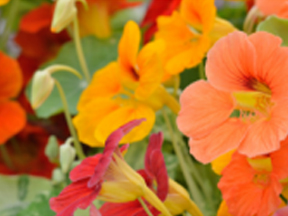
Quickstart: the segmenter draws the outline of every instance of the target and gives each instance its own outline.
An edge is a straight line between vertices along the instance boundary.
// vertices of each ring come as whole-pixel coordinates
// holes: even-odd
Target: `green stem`
[[[75,16],[73,23],[74,23],[73,30],[74,28],[74,33],[73,37],[76,48],[77,53],[80,64],[84,75],[88,83],[90,83],[91,78],[89,72],[85,59],[83,51],[81,44],[79,29],[79,25],[78,23],[77,16]]]
[[[9,13],[8,16],[6,20],[7,22],[3,33],[0,42],[0,49],[3,50],[6,48],[4,46],[6,45],[9,38],[13,23],[14,23],[15,17],[17,17],[16,14],[18,10],[18,6],[19,0],[15,0],[11,2],[10,3]]]
[[[14,169],[14,166],[9,156],[9,154],[5,146],[5,144],[1,144],[0,147],[0,149],[1,155],[5,164],[12,170]]]
[[[188,186],[190,193],[198,205],[203,203],[202,200],[202,196],[193,178],[191,177],[189,168],[188,168],[185,160],[184,159],[184,155],[179,145],[178,144],[173,132],[173,128],[168,117],[166,112],[163,107],[162,112],[163,116],[169,131],[171,138],[172,143],[178,159],[180,164],[180,166],[184,175],[184,177]]]
[[[199,75],[200,79],[206,80],[205,69],[204,70],[204,65],[203,61],[199,64],[198,69],[199,71]]]
[[[77,154],[80,159],[85,159],[85,155],[83,151],[80,143],[78,139],[77,134],[74,127],[72,123],[71,117],[69,111],[68,104],[63,90],[60,83],[55,79],[54,80],[57,87],[63,104],[65,117],[69,128],[69,130],[73,138],[74,144]]]
[[[173,96],[176,97],[178,96],[178,90],[180,86],[180,75],[175,75],[174,78],[174,87]]]
[[[147,215],[152,216],[154,215],[151,213],[151,212],[148,208],[146,204],[142,199],[143,198],[139,197],[138,200],[141,204],[143,208],[147,214]]]

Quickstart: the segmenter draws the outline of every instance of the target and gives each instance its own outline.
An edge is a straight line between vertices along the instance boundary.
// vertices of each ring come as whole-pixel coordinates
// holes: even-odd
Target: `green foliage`
[[[103,40],[98,39],[92,36],[86,37],[81,40],[88,67],[91,75],[93,75],[95,71],[105,66],[110,62],[117,59],[117,48],[120,35],[119,33],[115,33],[114,35],[107,39]],[[66,72],[58,72],[53,75],[61,84],[65,93],[68,103],[69,108],[72,115],[77,113],[76,107],[80,96],[83,90],[87,87],[87,83],[84,79],[80,80],[74,75]],[[51,65],[56,64],[63,64],[72,67],[81,72],[81,69],[76,52],[76,50],[73,42],[67,42],[61,49],[58,54],[56,58],[45,65],[44,68]],[[53,90],[48,98],[36,111],[37,116],[43,118],[47,118],[51,116],[61,112],[63,109],[62,102],[59,95],[58,91],[55,86]],[[29,85],[27,92],[29,99],[31,95],[31,85]]]
[[[257,26],[257,31],[265,31],[277,36],[278,36],[283,39],[282,45],[284,46],[288,46],[288,31],[287,33],[288,27],[288,19],[283,19],[276,16],[270,16],[263,21]],[[266,45],[268,45],[267,43]]]
[[[51,184],[49,180],[43,178],[23,175],[19,176],[8,176],[0,175],[0,189],[1,193],[0,200],[0,216],[16,216],[21,210],[25,209],[38,193],[48,194],[51,189]],[[31,215],[30,213],[25,215]]]

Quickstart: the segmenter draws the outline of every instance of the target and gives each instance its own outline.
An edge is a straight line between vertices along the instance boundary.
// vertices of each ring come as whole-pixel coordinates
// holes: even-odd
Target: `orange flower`
[[[162,65],[160,61],[158,52],[163,52],[164,44],[159,41],[147,44],[138,54],[140,39],[140,32],[139,28],[135,22],[129,21],[126,25],[118,47],[119,57],[117,62],[112,62],[102,69],[96,72],[91,83],[81,96],[78,106],[79,113],[74,119],[74,123],[78,131],[79,137],[81,141],[92,146],[102,146],[108,135],[114,130],[120,126],[134,119],[146,118],[146,121],[129,133],[121,143],[138,141],[145,137],[151,130],[155,120],[155,116],[154,112],[159,109],[165,104],[177,113],[179,106],[177,101],[167,93],[164,87],[160,85],[163,74]]]
[[[179,127],[182,132],[190,137],[190,152],[201,162],[206,163],[231,150],[236,149],[242,154],[252,157],[278,150],[280,147],[280,141],[285,139],[288,133],[288,117],[286,113],[288,106],[288,96],[287,98],[288,87],[285,80],[288,75],[288,49],[280,46],[282,42],[280,38],[265,32],[258,32],[249,36],[241,32],[235,32],[220,40],[214,46],[208,54],[206,70],[208,81],[199,81],[192,84],[184,90],[180,100],[182,106],[177,121]],[[264,47],[263,44],[270,44]]]
[[[0,0],[0,6],[7,4],[10,0]]]
[[[213,0],[182,0],[179,13],[175,10],[171,16],[162,16],[157,19],[158,30],[155,35],[155,39],[163,39],[167,45],[164,55],[165,70],[168,74],[173,75],[178,74],[186,68],[190,68],[199,64],[205,56],[206,53],[212,44],[221,37],[235,30],[233,26],[227,22],[216,17],[216,8]]]
[[[284,18],[288,18],[288,1],[286,0],[272,0],[274,1],[268,0],[255,0],[256,6],[265,16],[268,16],[274,14],[278,15],[280,17]]]
[[[251,215],[260,216],[267,216],[277,210],[281,203],[281,199],[279,196],[283,189],[280,181],[288,177],[288,163],[287,159],[288,149],[288,139],[287,139],[281,143],[282,145],[281,149],[268,155],[262,156],[256,158],[250,159],[245,156],[236,153],[233,155],[231,163],[223,170],[223,176],[218,185],[226,202],[230,213],[235,216]]]
[[[127,2],[127,0],[87,0],[88,6],[88,11],[84,8],[83,4],[77,4],[78,12],[78,16],[80,27],[80,32],[81,36],[94,35],[100,38],[105,38],[110,36],[111,32],[110,19],[113,14],[119,10],[139,5],[141,2]]]
[[[0,117],[1,121],[0,134],[0,145],[5,143],[9,139],[20,131],[24,127],[26,120],[26,115],[24,111],[20,105],[16,102],[11,100],[13,98],[17,96],[21,88],[22,84],[22,78],[21,71],[16,61],[13,59],[0,52],[0,62],[1,66],[0,73],[0,84],[1,88],[0,93]]]

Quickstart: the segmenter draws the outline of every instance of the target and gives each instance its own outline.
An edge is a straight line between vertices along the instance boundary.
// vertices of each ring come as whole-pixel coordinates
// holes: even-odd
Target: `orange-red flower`
[[[22,77],[20,68],[17,62],[13,59],[0,52],[0,62],[1,66],[0,73],[0,87],[1,85],[0,94],[0,119],[1,123],[0,130],[0,145],[5,143],[5,142],[20,131],[24,127],[26,120],[26,115],[24,111],[18,102],[11,100],[17,96],[22,86]]]
[[[288,1],[286,0],[272,0],[274,1],[268,0],[255,0],[255,4],[260,11],[266,16],[272,15],[275,14],[280,17],[284,18],[288,18]]]
[[[184,90],[180,100],[181,106],[181,110],[177,120],[178,126],[183,133],[190,137],[190,152],[200,161],[206,163],[231,150],[236,149],[241,153],[250,157],[268,153],[280,149],[280,141],[285,139],[288,133],[288,117],[285,112],[288,108],[288,96],[287,98],[288,87],[285,81],[288,74],[288,49],[280,46],[282,42],[280,38],[264,32],[258,32],[250,36],[240,32],[235,32],[217,42],[208,54],[206,70],[208,81],[199,81],[192,84]],[[270,43],[268,47],[262,45]]]
[[[88,6],[88,11],[84,8],[83,4],[77,4],[79,24],[80,24],[80,33],[82,37],[88,35],[95,35],[96,37],[103,38],[111,36],[111,30],[110,19],[113,14],[118,11],[125,8],[132,7],[136,6],[140,4],[140,2],[129,2],[126,0],[87,0]]]
[[[16,135],[15,140],[8,142],[6,146],[9,157],[11,161],[11,167],[8,167],[0,156],[0,173],[8,175],[22,174],[26,174],[46,177],[51,179],[52,171],[57,165],[51,163],[48,159],[44,152],[50,134],[41,127],[32,125],[33,124],[27,123],[25,127],[20,133]]]
[[[279,196],[283,189],[280,181],[288,177],[288,162],[287,158],[288,150],[288,138],[280,144],[282,144],[281,149],[267,155],[254,158],[251,159],[236,152],[233,156],[230,164],[222,172],[223,175],[218,185],[226,202],[230,213],[234,216],[252,215],[259,216],[267,216],[277,210],[281,203],[281,199]]]
[[[124,29],[123,35],[119,43],[118,50],[119,54],[118,61],[112,62],[102,69],[96,72],[91,83],[82,94],[78,106],[79,113],[73,120],[81,141],[91,146],[103,146],[105,140],[111,132],[120,126],[134,119],[144,118],[147,120],[138,127],[132,130],[121,143],[138,141],[142,139],[147,135],[153,127],[155,119],[155,111],[160,109],[165,105],[169,106],[174,112],[178,112],[179,107],[177,102],[165,89],[161,84],[163,73],[162,65],[159,56],[159,52],[163,51],[164,45],[161,41],[152,42],[143,47],[140,52],[138,52],[141,34],[139,28],[135,22],[129,20]]]

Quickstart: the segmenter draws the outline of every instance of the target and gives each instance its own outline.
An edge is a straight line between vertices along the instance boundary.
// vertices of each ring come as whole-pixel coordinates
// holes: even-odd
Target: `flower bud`
[[[79,1],[86,7],[87,7],[87,4],[85,0],[58,0],[56,3],[56,5],[54,13],[51,27],[51,31],[55,33],[57,33],[61,31],[65,28],[75,19],[77,15],[77,11],[76,2]]]
[[[52,163],[57,161],[59,152],[59,148],[57,138],[53,135],[52,134],[49,138],[48,142],[45,148],[45,154]]]
[[[34,74],[32,82],[32,87],[31,104],[34,109],[38,108],[48,97],[51,93],[53,89],[55,82],[48,70],[43,70],[45,71],[38,71]]]
[[[62,183],[65,179],[65,177],[61,170],[62,169],[57,168],[53,170],[52,175],[52,180],[53,184],[57,184]]]
[[[76,155],[76,151],[75,151],[74,147],[70,146],[72,145],[70,144],[73,139],[72,138],[68,138],[64,144],[60,146],[60,162],[61,168],[63,173],[67,173],[71,167],[72,164],[74,160]]]

